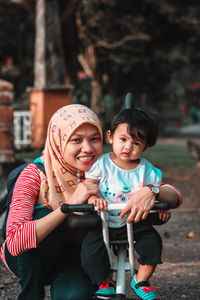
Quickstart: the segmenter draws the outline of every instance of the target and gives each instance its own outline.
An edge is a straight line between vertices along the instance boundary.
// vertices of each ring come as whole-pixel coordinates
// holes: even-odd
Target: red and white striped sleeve
[[[182,203],[182,197],[181,193],[179,189],[169,184],[167,184],[163,182],[161,185],[164,186],[170,187],[172,189],[176,192],[178,200],[178,203],[176,207],[177,209]]]
[[[37,247],[36,236],[35,222],[36,221],[32,220],[35,204],[38,198],[40,189],[40,171],[35,164],[29,164],[21,173],[16,182],[14,190],[11,204],[7,222],[7,235],[6,239],[9,252],[14,256],[18,255],[29,249]]]

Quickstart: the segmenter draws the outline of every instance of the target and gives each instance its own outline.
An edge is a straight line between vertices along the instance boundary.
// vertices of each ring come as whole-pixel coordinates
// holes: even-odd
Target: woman
[[[88,300],[93,294],[96,287],[92,286],[89,279],[80,266],[80,245],[71,240],[65,229],[65,220],[68,216],[61,212],[60,207],[62,203],[77,204],[86,203],[89,197],[96,194],[99,188],[95,183],[84,182],[84,172],[89,170],[93,163],[102,154],[102,133],[98,118],[91,110],[82,105],[75,104],[62,107],[52,117],[49,124],[45,146],[43,154],[39,160],[44,163],[46,174],[39,170],[35,164],[31,164],[22,171],[16,183],[7,222],[7,233],[6,240],[1,249],[1,257],[5,264],[19,279],[21,290],[18,299],[44,299],[44,285],[51,284],[51,299],[80,300]],[[154,197],[149,188],[144,188],[138,192],[135,198],[135,203],[128,203],[127,207],[122,213],[127,213],[130,209],[129,221],[144,218],[154,202]],[[159,200],[168,200],[175,207],[179,201],[176,191],[170,187],[160,187],[160,193]]]

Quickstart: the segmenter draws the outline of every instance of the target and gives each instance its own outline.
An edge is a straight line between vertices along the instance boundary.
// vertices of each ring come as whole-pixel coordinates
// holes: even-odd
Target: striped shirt
[[[7,247],[10,253],[14,256],[16,256],[30,249],[37,247],[36,236],[35,220],[32,220],[33,216],[34,208],[36,204],[39,194],[40,188],[40,171],[35,164],[29,164],[21,173],[18,179],[17,179],[13,193],[12,202],[11,202],[9,215],[7,220],[6,239],[2,246],[0,255],[2,260],[5,264],[7,266],[5,259],[4,251],[5,247],[5,242],[7,242]]]

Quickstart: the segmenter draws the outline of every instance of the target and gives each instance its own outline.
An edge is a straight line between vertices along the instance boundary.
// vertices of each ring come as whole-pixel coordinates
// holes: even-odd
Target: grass
[[[188,152],[187,147],[183,146],[169,145],[157,145],[152,148],[150,148],[146,151],[144,152],[143,157],[144,157],[149,160],[152,164],[161,166],[162,167],[167,167],[165,166],[174,167],[194,167],[196,163],[196,160],[195,160],[189,156]]]
[[[196,163],[194,159],[189,156],[188,152],[187,147],[183,146],[169,145],[157,145],[151,148],[150,148],[143,153],[142,157],[146,158],[148,160],[153,164],[160,167],[167,167],[165,166],[174,167],[194,167]],[[104,145],[103,149],[104,153],[107,152],[111,151],[111,146],[109,145]]]

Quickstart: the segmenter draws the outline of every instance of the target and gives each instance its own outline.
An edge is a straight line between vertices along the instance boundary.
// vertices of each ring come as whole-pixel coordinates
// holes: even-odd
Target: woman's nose
[[[92,146],[90,142],[88,141],[84,141],[82,145],[82,151],[87,152],[91,152],[92,150]]]

